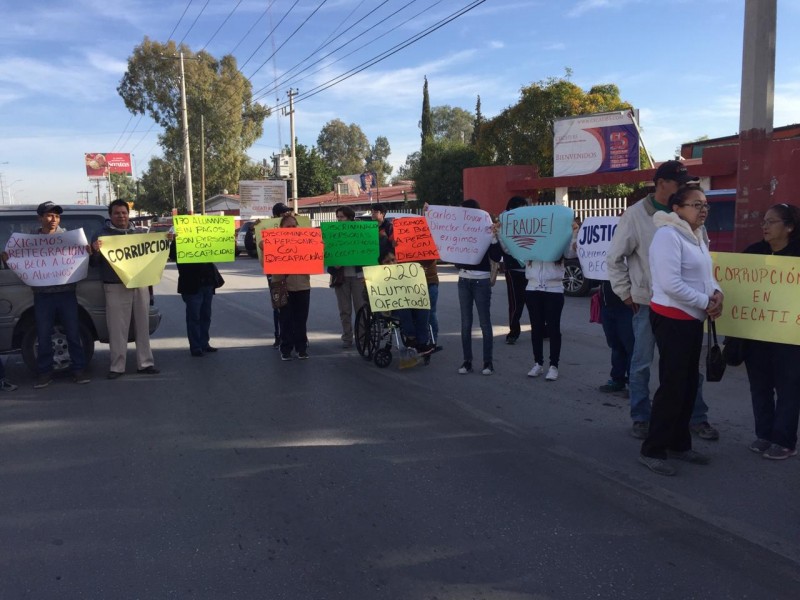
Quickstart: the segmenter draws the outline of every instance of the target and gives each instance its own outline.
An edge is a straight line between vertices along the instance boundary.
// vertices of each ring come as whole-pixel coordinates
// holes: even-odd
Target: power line
[[[130,132],[125,140],[120,147],[120,149],[124,148],[125,145],[128,144],[132,136],[136,131],[137,128],[141,122],[145,115],[144,114],[140,115],[139,119]]]
[[[200,17],[203,13],[211,0],[206,0],[206,2],[201,10],[195,18],[191,25],[178,44],[180,46],[192,30],[195,25]]]
[[[123,130],[120,134],[118,138],[112,147],[110,151],[112,152],[115,151],[117,146],[127,130],[128,127],[133,119],[135,115],[134,113],[131,113],[131,115]]]
[[[271,37],[274,32],[281,24],[299,2],[299,0],[295,0],[295,1],[292,5],[280,20],[277,25],[273,27],[267,36],[257,48],[253,52],[248,58],[238,69],[243,73],[244,66],[249,62],[267,41]],[[249,80],[251,76],[246,78]]]
[[[237,3],[228,15],[223,21],[213,34],[209,40],[202,46],[198,52],[203,51],[213,40],[227,22],[239,7],[243,0],[239,0]]]
[[[237,43],[231,51],[226,54],[233,55],[238,48],[249,35],[259,22],[267,15],[275,0],[270,0],[269,4],[265,10],[261,15],[251,26],[241,39]]]
[[[193,2],[193,0],[189,0],[189,1],[182,14],[172,31],[169,35],[167,39],[168,40],[172,39],[172,37],[180,24],[182,22],[183,18],[191,5]]]

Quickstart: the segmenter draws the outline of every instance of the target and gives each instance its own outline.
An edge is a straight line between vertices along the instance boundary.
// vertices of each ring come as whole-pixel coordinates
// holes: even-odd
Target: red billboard
[[[86,172],[88,177],[106,177],[108,173],[124,173],[132,176],[131,157],[130,153],[85,153]]]

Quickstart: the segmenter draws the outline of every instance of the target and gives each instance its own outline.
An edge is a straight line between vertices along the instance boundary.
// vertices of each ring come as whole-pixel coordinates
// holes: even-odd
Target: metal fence
[[[621,198],[603,198],[569,199],[568,206],[573,209],[577,217],[582,221],[587,217],[606,216],[617,216],[627,208],[627,199],[623,197]],[[556,204],[552,200],[541,204]]]

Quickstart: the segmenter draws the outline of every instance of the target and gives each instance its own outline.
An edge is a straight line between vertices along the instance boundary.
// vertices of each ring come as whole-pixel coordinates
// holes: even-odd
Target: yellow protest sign
[[[423,268],[417,263],[389,264],[388,265],[366,266],[363,269],[371,309],[375,311],[384,311],[398,309],[430,309],[430,301],[427,284]]]
[[[276,216],[275,218],[259,219],[254,226],[254,238],[256,241],[257,250],[259,262],[263,264],[263,253],[258,241],[262,240],[262,231],[265,230],[278,228],[280,224],[281,218]],[[311,227],[311,218],[307,215],[293,215],[296,219],[300,228],[307,228]]]
[[[169,253],[170,243],[165,232],[157,233],[102,236],[98,238],[102,242],[100,253],[109,263],[127,288],[135,288],[159,284]]]
[[[176,237],[176,262],[183,264],[190,263],[233,262],[235,258],[235,225],[233,216],[179,215],[175,215],[173,219],[173,225]]]
[[[724,293],[723,315],[716,321],[718,333],[741,338],[800,345],[800,258],[794,257],[719,252],[711,253],[714,264],[714,274]]]

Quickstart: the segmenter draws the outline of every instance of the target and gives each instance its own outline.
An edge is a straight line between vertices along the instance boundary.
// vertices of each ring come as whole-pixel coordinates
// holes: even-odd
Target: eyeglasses
[[[705,210],[705,211],[709,211],[711,206],[707,203],[693,203],[691,204],[684,204],[680,206],[686,207],[690,207],[698,211]]]
[[[782,223],[783,221],[779,219],[780,220],[764,220],[761,222],[761,226],[763,227],[767,226],[771,226],[777,223]]]

